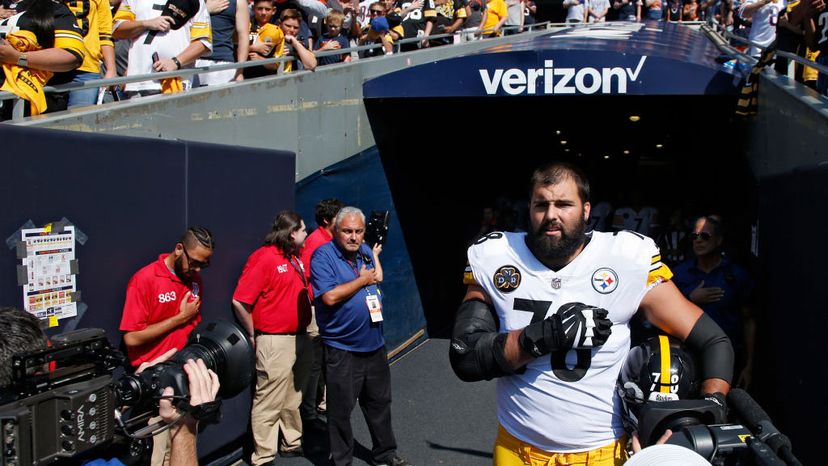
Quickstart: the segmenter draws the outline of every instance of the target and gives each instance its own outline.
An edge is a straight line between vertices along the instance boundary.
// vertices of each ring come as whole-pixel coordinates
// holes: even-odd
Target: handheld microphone
[[[733,388],[727,396],[728,405],[732,407],[751,431],[757,433],[757,438],[768,445],[771,449],[775,453],[789,465],[802,465],[792,453],[791,441],[774,426],[769,416],[747,392],[738,388]]]

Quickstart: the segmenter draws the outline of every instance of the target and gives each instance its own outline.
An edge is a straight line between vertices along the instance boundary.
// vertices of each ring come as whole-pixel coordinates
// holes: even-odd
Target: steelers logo
[[[504,293],[508,293],[514,291],[520,286],[521,280],[521,275],[518,269],[514,266],[509,265],[500,267],[493,276],[493,281],[496,288]]]
[[[591,282],[594,289],[599,293],[604,294],[608,294],[614,291],[618,285],[618,276],[611,268],[600,268],[592,274]]]

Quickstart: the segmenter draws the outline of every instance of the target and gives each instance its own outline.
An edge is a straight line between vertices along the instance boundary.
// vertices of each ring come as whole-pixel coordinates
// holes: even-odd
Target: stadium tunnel
[[[720,212],[729,224],[731,250],[747,252],[750,245],[750,224],[756,219],[756,183],[741,147],[745,129],[734,113],[741,78],[723,63],[722,54],[703,34],[668,23],[611,23],[604,27],[572,28],[467,55],[403,69],[364,83],[366,108],[404,234],[431,335],[445,335],[465,288],[461,284],[466,249],[481,226],[482,210],[505,198],[522,208],[528,199],[528,179],[532,170],[544,160],[570,160],[586,170],[591,180],[593,205],[604,200],[614,205],[655,206],[664,218],[680,207],[684,214]]]

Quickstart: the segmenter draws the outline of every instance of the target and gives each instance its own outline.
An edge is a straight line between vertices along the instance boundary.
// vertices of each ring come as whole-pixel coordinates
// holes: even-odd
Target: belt
[[[282,335],[289,336],[304,335],[307,333],[305,330],[294,332],[267,332],[259,330],[254,330],[254,336],[263,336],[261,335],[270,336]]]

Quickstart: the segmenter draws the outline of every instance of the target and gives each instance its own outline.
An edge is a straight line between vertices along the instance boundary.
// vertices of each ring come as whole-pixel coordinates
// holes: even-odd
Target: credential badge
[[[499,268],[493,276],[493,281],[496,288],[504,293],[508,293],[514,291],[520,286],[521,280],[521,275],[519,271],[515,266],[507,265]]]
[[[591,282],[594,289],[601,294],[608,294],[614,291],[618,285],[618,276],[611,268],[600,268],[592,274]]]

